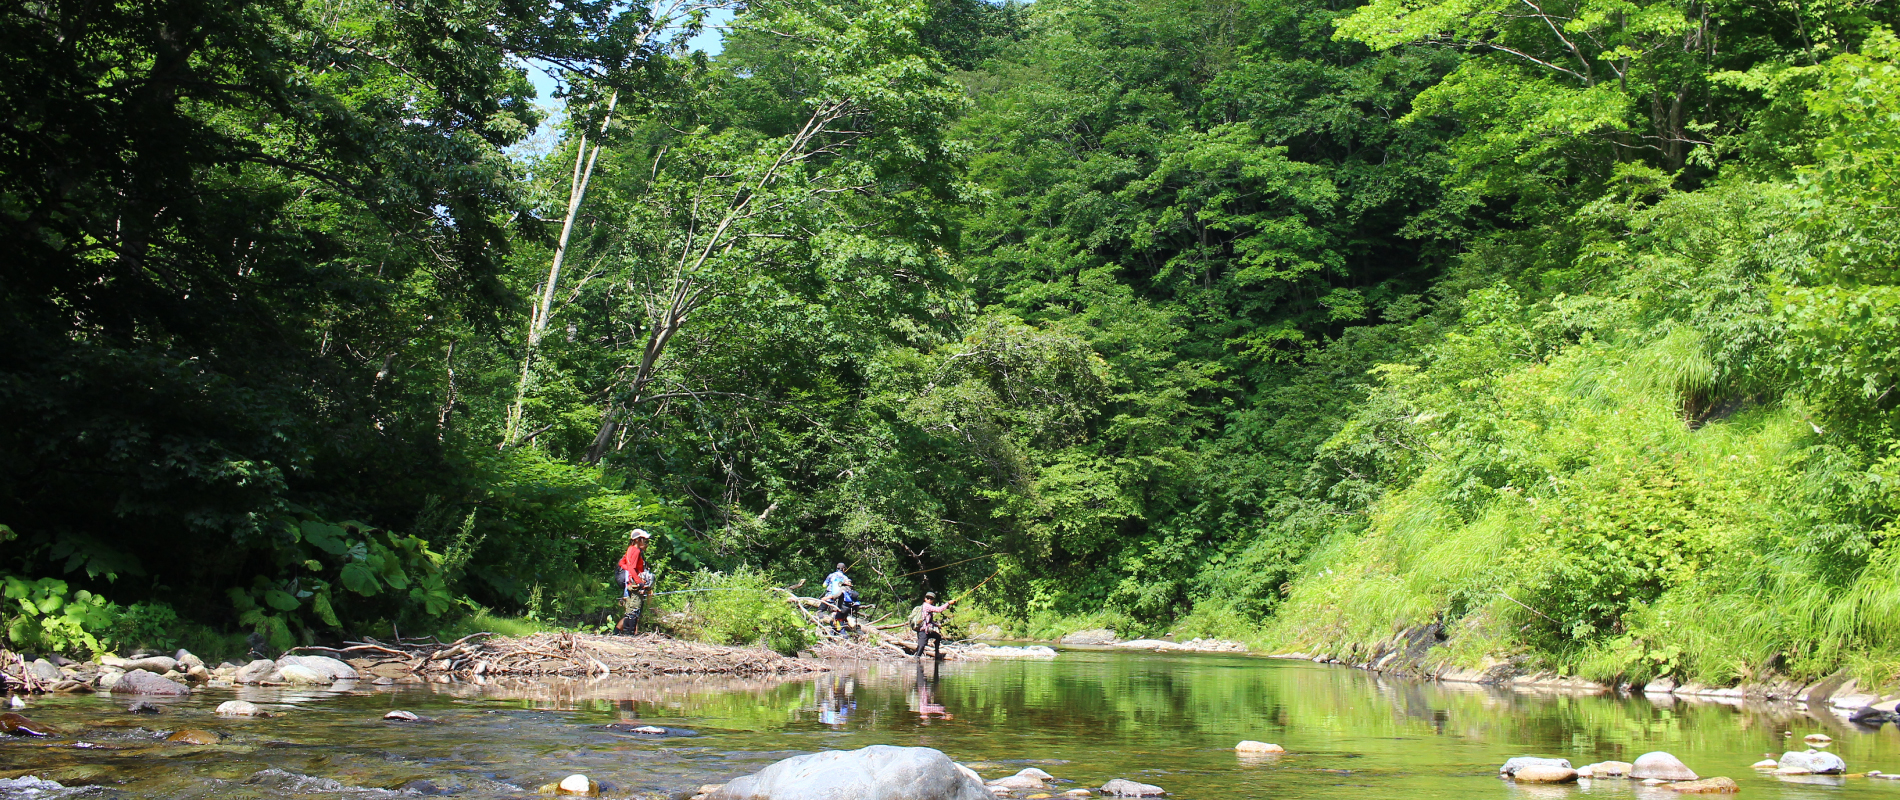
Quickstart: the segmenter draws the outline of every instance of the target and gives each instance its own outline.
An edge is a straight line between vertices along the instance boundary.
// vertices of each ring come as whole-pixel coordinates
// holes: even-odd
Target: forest
[[[660,588],[787,585],[847,563],[869,600],[896,608],[928,589],[972,594],[960,622],[1026,638],[1097,627],[1345,653],[1422,623],[1443,626],[1442,657],[1470,666],[1499,658],[1603,680],[1670,676],[1716,683],[1900,667],[1900,116],[1900,9],[1890,0],[677,0],[263,0],[31,1],[0,10],[0,227],[14,255],[0,259],[0,624],[10,647],[92,653],[152,645],[268,649],[512,617],[552,626],[597,627],[620,597],[611,575],[632,527],[651,529]],[[555,75],[553,96],[536,96],[531,69]]]

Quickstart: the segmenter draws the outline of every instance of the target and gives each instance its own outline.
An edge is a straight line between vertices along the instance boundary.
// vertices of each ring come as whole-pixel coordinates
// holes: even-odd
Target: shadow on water
[[[786,679],[704,676],[500,681],[489,685],[414,685],[311,692],[253,688],[203,692],[153,716],[126,713],[127,698],[76,696],[39,700],[26,714],[63,730],[61,738],[0,740],[0,777],[35,775],[69,784],[98,784],[93,796],[242,798],[386,796],[388,789],[476,798],[519,797],[573,772],[586,773],[607,786],[606,797],[676,797],[797,753],[880,744],[930,745],[994,778],[1033,764],[1084,787],[1121,776],[1162,786],[1178,798],[1440,798],[1679,797],[1620,780],[1562,787],[1513,786],[1495,778],[1496,766],[1511,755],[1549,755],[1583,763],[1669,750],[1702,774],[1732,776],[1749,796],[1771,798],[1900,797],[1900,784],[1857,778],[1778,779],[1752,773],[1749,764],[1812,731],[1828,732],[1851,769],[1900,771],[1900,735],[1892,728],[1870,731],[1790,707],[1511,693],[1483,687],[1422,683],[1340,668],[1228,655],[1127,653],[1076,649],[1052,661],[843,664],[830,673]],[[233,698],[250,700],[280,714],[268,719],[219,719],[214,706]],[[1241,738],[1277,742],[1289,755],[1242,758],[1230,749]],[[220,734],[218,745],[173,744],[162,737],[187,727]],[[427,718],[418,723],[384,721],[380,715],[400,707]]]

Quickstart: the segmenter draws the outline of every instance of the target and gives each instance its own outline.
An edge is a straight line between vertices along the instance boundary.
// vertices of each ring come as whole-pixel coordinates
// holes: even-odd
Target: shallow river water
[[[1085,788],[1119,776],[1161,786],[1177,798],[1356,798],[1675,798],[1680,796],[1618,779],[1564,787],[1515,786],[1495,778],[1498,763],[1515,755],[1560,756],[1579,764],[1667,749],[1702,775],[1734,777],[1748,798],[1900,798],[1900,781],[1812,777],[1801,783],[1753,773],[1749,764],[1810,732],[1828,732],[1852,771],[1900,771],[1900,734],[1892,727],[1871,731],[1785,707],[1528,694],[1394,679],[1344,668],[1239,656],[1068,650],[1052,661],[842,665],[833,673],[788,680],[687,677],[522,683],[508,686],[362,686],[342,693],[243,688],[202,692],[154,716],[126,714],[127,697],[45,697],[23,713],[62,730],[62,738],[0,740],[0,778],[33,775],[87,788],[79,796],[195,798],[365,797],[444,792],[467,798],[519,797],[576,771],[602,782],[605,797],[683,797],[700,784],[721,781],[798,753],[884,744],[932,746],[994,778],[1033,764]],[[281,714],[269,719],[223,719],[211,713],[219,701],[249,699]],[[653,738],[610,730],[608,725],[632,720],[698,734]],[[1246,759],[1230,749],[1242,738],[1280,743],[1289,755]],[[223,735],[215,745],[171,744],[159,737],[187,727]],[[433,720],[421,723],[384,722],[381,714],[403,708]]]

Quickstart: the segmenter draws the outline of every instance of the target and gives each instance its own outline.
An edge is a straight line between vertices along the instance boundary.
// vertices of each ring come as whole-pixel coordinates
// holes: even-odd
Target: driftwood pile
[[[841,632],[830,623],[831,612],[819,598],[799,596],[794,591],[801,583],[779,589],[785,600],[805,618],[816,638],[812,653],[820,658],[834,660],[885,661],[913,657],[916,644],[916,635],[910,628],[907,619],[885,624],[895,613],[888,613],[867,622],[854,616]],[[951,642],[946,639],[941,651],[945,660],[984,660],[983,656],[965,642]]]
[[[498,638],[489,633],[478,633],[448,643],[430,637],[387,643],[378,641],[346,642],[343,648],[299,648],[332,654],[351,663],[360,671],[383,676],[405,673],[431,680],[441,678],[460,680],[500,676],[562,676],[696,674],[784,674],[822,671],[827,668],[814,662],[785,657],[763,649],[732,647],[681,641],[654,634],[629,637],[566,633],[544,633],[522,638]]]

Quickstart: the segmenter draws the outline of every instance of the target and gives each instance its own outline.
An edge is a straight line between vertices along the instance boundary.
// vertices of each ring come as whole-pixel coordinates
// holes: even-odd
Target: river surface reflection
[[[192,798],[387,797],[393,792],[486,798],[530,796],[538,786],[580,771],[604,783],[607,797],[675,798],[794,754],[881,744],[933,746],[995,778],[1034,764],[1069,782],[1058,788],[1095,787],[1117,776],[1163,786],[1177,798],[1443,798],[1680,797],[1620,780],[1565,787],[1517,787],[1495,778],[1497,764],[1514,755],[1560,756],[1580,764],[1668,749],[1705,776],[1728,775],[1752,798],[1900,798],[1900,783],[1856,778],[1779,779],[1750,771],[1749,764],[1812,731],[1829,733],[1852,770],[1900,771],[1900,732],[1856,728],[1829,714],[1810,715],[1792,707],[1530,694],[1394,679],[1343,668],[1239,656],[1068,650],[1052,661],[847,664],[830,673],[785,680],[696,676],[632,679],[506,681],[490,685],[358,687],[345,691],[213,690],[173,703],[156,717],[125,713],[126,698],[79,696],[40,699],[25,714],[63,729],[63,738],[0,740],[0,778],[33,775],[88,788],[83,796]],[[270,719],[223,719],[211,713],[219,701],[247,699],[282,713]],[[210,730],[225,738],[213,746],[170,744],[154,738],[183,727]],[[1240,757],[1230,749],[1242,738],[1281,743],[1285,756]],[[402,708],[430,719],[421,723],[384,722],[380,716]],[[668,728],[666,737],[630,732],[638,724]]]

